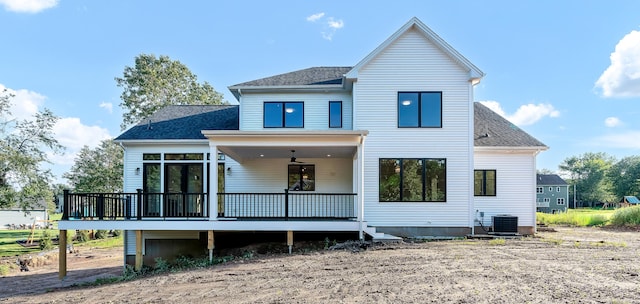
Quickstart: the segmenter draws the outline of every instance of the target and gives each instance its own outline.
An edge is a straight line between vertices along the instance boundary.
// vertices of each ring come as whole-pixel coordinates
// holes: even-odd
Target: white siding
[[[360,70],[353,90],[354,100],[354,128],[370,132],[365,143],[364,181],[365,219],[371,226],[457,227],[469,227],[469,208],[471,172],[470,122],[472,89],[467,72],[415,30],[410,30],[401,36],[385,50]],[[379,174],[379,158],[447,158],[447,198],[445,203],[423,202],[417,203],[379,202],[378,184]],[[443,128],[397,128],[397,95],[399,91],[443,91]]]
[[[263,102],[284,102],[295,101],[304,102],[304,130],[328,130],[329,118],[329,101],[342,101],[343,111],[343,129],[352,130],[352,96],[347,92],[342,93],[300,93],[278,94],[254,94],[244,93],[241,99],[240,106],[240,130],[245,131],[265,130],[263,127]],[[267,129],[273,131],[273,127]]]
[[[474,165],[475,169],[485,170],[496,170],[496,197],[484,196],[478,196],[474,197],[474,209],[484,213],[484,218],[483,225],[491,226],[492,216],[500,214],[506,214],[518,216],[518,226],[526,226],[535,227],[535,208],[536,190],[535,177],[536,173],[535,164],[535,157],[533,153],[502,153],[476,152],[474,158]]]
[[[289,159],[255,159],[246,161],[241,165],[236,163],[226,165],[231,168],[231,173],[225,176],[225,180],[226,192],[233,193],[253,192],[256,193],[284,193],[284,189],[288,187],[288,169]],[[321,193],[352,193],[352,164],[353,160],[349,159],[323,158],[311,158],[309,159],[304,159],[305,164],[311,164],[315,165],[316,182],[315,183],[316,188],[314,192]]]

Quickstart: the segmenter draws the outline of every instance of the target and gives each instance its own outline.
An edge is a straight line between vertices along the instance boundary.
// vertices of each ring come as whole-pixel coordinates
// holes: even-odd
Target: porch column
[[[208,247],[207,247],[209,251],[209,262],[212,263],[213,261],[213,251],[215,247],[214,238],[214,232],[213,230],[209,230],[208,233]]]
[[[362,136],[358,145],[357,144],[356,159],[356,165],[357,169],[355,174],[357,175],[357,182],[355,191],[357,194],[357,219],[360,225],[359,230],[359,238],[364,239],[364,208],[364,141],[366,137]]]
[[[66,257],[67,251],[67,245],[66,240],[67,242],[67,230],[59,230],[59,279],[62,280],[66,277],[67,273],[67,264],[66,266],[67,259],[67,255]]]
[[[142,230],[137,230],[135,231],[136,235],[136,250],[135,263],[134,270],[136,271],[140,271],[143,265],[143,261],[142,246],[143,245],[142,238]]]
[[[210,193],[208,194],[210,203],[209,208],[209,217],[211,221],[217,220],[218,212],[218,198],[217,194],[219,190],[218,187],[218,152],[217,145],[213,141],[209,141],[210,151],[210,173],[209,188]]]

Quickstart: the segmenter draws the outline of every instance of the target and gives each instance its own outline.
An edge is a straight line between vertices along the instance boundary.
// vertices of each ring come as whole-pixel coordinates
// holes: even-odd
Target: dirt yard
[[[84,257],[70,257],[70,270],[67,280],[61,284],[57,277],[57,264],[45,266],[27,273],[20,273],[0,279],[0,303],[242,303],[542,303],[640,303],[640,231],[615,231],[596,228],[556,228],[557,232],[541,232],[535,237],[519,239],[508,239],[504,242],[484,240],[462,240],[377,246],[361,251],[346,250],[313,252],[304,254],[257,256],[250,260],[239,260],[210,268],[152,276],[120,284],[80,288],[56,288],[73,282],[94,281],[96,276],[119,273],[122,262],[121,251],[86,253]]]

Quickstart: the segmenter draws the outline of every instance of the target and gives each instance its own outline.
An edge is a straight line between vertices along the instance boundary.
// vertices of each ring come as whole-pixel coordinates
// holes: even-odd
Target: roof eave
[[[145,144],[173,144],[177,145],[190,144],[207,144],[208,140],[205,138],[201,139],[126,139],[114,140],[114,142],[120,144],[124,146],[128,145]]]
[[[546,146],[474,146],[474,151],[479,151],[502,152],[525,152],[529,151],[534,152],[540,152],[545,151],[550,148]]]
[[[239,102],[243,92],[250,92],[254,93],[261,92],[277,91],[282,92],[315,92],[336,91],[340,91],[345,90],[345,84],[336,84],[328,85],[292,85],[270,86],[229,86],[228,88],[236,98]]]

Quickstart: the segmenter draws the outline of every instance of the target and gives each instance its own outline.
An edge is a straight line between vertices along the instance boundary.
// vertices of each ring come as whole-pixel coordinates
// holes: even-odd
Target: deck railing
[[[144,193],[140,191],[133,193],[76,193],[64,192],[63,211],[63,220],[75,219],[92,220],[118,220],[151,218],[162,219],[173,218],[196,219],[204,219],[209,218],[208,197],[206,193]]]
[[[209,196],[205,193],[144,193],[140,190],[134,193],[72,193],[68,191],[64,191],[63,210],[63,220],[72,220],[76,219],[87,220],[157,220],[172,219],[201,220],[209,218]],[[356,194],[350,193],[318,193],[290,192],[286,190],[282,193],[218,193],[218,217],[228,219],[241,219],[268,220],[281,219],[285,220],[294,219],[354,219],[356,214],[355,205]]]
[[[312,193],[290,192],[286,189],[284,193],[218,193],[218,217],[225,218],[251,218],[255,219],[259,218],[272,219],[316,219],[320,218],[331,219],[351,219],[355,218],[355,200],[356,194],[352,193]]]

